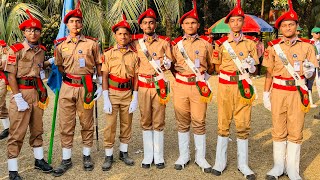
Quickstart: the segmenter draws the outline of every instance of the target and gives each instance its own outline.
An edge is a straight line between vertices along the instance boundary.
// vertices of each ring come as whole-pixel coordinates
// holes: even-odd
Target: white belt
[[[225,74],[224,74],[221,72],[220,71],[219,78],[232,82],[237,82],[241,80],[246,79],[250,77],[249,74],[250,73],[246,73],[242,75],[236,75],[232,76]]]
[[[177,73],[176,75],[176,79],[180,80],[184,82],[196,82],[198,79],[195,75],[191,77],[186,77],[181,75]]]
[[[273,83],[284,86],[301,86],[305,85],[305,79],[301,79],[300,81],[295,81],[294,79],[292,80],[287,80],[279,79],[274,77],[273,79]]]
[[[139,81],[146,83],[150,83],[161,80],[162,79],[164,78],[160,76],[161,75],[154,77],[143,77],[139,75],[138,78]]]

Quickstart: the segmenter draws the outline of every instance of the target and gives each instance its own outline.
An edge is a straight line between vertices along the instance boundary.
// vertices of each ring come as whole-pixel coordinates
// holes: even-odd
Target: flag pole
[[[57,87],[55,90],[55,95],[54,108],[52,122],[51,135],[50,139],[50,143],[48,155],[48,164],[51,164],[52,162],[52,154],[53,148],[54,136],[56,120],[57,108],[59,96],[59,90]]]

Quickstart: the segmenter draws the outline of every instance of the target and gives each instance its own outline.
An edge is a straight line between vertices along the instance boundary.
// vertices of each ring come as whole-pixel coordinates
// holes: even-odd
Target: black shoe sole
[[[53,169],[52,174],[54,177],[59,177],[66,173],[71,167],[72,169],[72,164],[71,166],[67,168],[64,172],[60,173],[55,173]]]
[[[126,165],[130,166],[134,166],[134,162],[132,163],[126,163],[124,159],[125,158],[120,158],[122,157],[118,158],[126,164]]]
[[[44,173],[48,173],[47,174],[52,172],[53,170],[53,169],[46,171],[42,169],[39,167],[35,166],[34,169],[40,170]]]
[[[108,168],[102,168],[102,171],[107,171],[111,170],[112,167]]]
[[[181,169],[187,168],[185,167],[189,164],[190,160],[188,162],[183,165],[177,164],[175,164],[174,169],[179,170],[183,170]],[[183,168],[183,166],[184,166],[184,167]]]
[[[160,164],[156,164],[156,168],[159,169],[164,169],[165,168],[165,164],[163,163],[158,163]]]
[[[219,176],[223,173],[214,169],[211,170],[212,174],[214,174],[215,176]]]
[[[142,168],[147,169],[151,168],[151,164],[141,164],[141,166]]]

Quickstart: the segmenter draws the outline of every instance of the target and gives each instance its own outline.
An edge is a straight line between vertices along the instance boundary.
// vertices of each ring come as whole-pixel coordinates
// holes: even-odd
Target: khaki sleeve
[[[55,64],[57,66],[62,66],[63,62],[63,60],[61,50],[61,44],[60,46],[58,45],[54,50]]]
[[[273,47],[269,46],[268,46],[269,47],[265,50],[263,60],[262,65],[266,67],[270,67],[273,68],[275,64],[275,53]]]
[[[4,70],[5,71],[9,72],[10,73],[17,74],[17,70],[18,58],[18,53],[15,53],[11,48],[7,53],[7,59],[6,64]]]
[[[177,61],[176,62],[177,56],[178,51],[179,53],[178,49],[178,46],[176,45],[172,47],[172,61],[174,65]]]
[[[257,49],[257,43],[253,41],[250,40],[250,53],[251,57],[255,60],[255,63],[256,65],[260,63],[259,61]]]
[[[96,64],[100,64],[102,63],[102,59],[101,59],[102,57],[100,56],[102,56],[100,51],[100,47],[98,43],[96,42],[94,42],[93,49],[93,53],[94,59]]]
[[[222,53],[223,51],[222,47],[220,47],[216,42],[215,44],[215,49],[213,50],[212,57],[212,63],[215,64],[222,64]]]
[[[206,57],[208,65],[211,65],[213,62],[213,46],[209,43],[207,43],[206,47],[207,45],[207,53],[206,56],[208,57]]]
[[[172,53],[171,44],[168,42],[167,41],[164,45],[165,54],[168,59],[172,61],[173,61],[174,58],[173,57]]]
[[[312,63],[313,63],[315,67],[319,67],[319,64],[316,58],[316,52],[313,45],[309,45],[311,46],[308,46],[307,55],[307,59]]]
[[[102,66],[101,71],[105,71],[105,72],[109,73],[109,64],[108,66],[109,61],[108,63],[109,59],[110,53],[108,53],[109,51],[108,51],[103,54],[104,58],[103,56],[104,59],[104,62],[102,62]]]

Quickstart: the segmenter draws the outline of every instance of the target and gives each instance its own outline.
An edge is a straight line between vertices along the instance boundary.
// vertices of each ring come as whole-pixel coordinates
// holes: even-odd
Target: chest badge
[[[243,52],[240,52],[239,55],[242,56],[243,56]]]
[[[82,50],[79,50],[78,53],[81,54],[83,53]]]
[[[293,54],[293,58],[297,58],[297,54]]]

